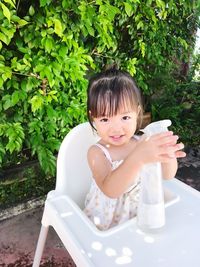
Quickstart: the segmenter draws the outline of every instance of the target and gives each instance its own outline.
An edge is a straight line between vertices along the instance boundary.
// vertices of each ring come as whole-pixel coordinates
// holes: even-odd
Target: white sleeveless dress
[[[89,192],[86,197],[85,204],[84,212],[95,225],[98,229],[102,230],[106,230],[114,226],[122,223],[137,215],[137,205],[139,196],[140,180],[138,177],[136,184],[134,184],[125,192],[118,198],[110,198],[103,193],[97,185],[93,178]],[[124,160],[116,161],[112,161],[111,157],[108,150],[103,146],[99,144],[96,144],[103,152],[108,160],[111,164],[113,170],[117,168]]]

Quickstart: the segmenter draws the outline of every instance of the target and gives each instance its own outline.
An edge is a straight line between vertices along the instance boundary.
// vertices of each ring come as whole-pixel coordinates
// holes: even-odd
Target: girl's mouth
[[[120,141],[123,137],[125,135],[114,135],[109,137],[114,141]]]

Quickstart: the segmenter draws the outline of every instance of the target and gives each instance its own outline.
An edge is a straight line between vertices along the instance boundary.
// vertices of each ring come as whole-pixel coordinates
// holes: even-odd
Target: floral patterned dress
[[[86,197],[85,203],[85,207],[84,211],[91,221],[95,224],[98,229],[102,230],[106,230],[112,227],[122,223],[136,216],[138,199],[140,184],[139,177],[136,183],[134,184],[125,192],[118,198],[110,198],[103,193],[97,185],[93,178],[89,192]],[[96,144],[103,152],[108,160],[111,164],[113,170],[117,168],[124,160],[116,161],[112,161],[111,157],[108,150],[103,146],[99,144]]]

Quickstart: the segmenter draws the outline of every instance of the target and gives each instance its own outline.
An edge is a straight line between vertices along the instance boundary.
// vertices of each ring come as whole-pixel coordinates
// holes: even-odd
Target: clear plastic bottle
[[[161,165],[158,161],[158,163],[147,164],[141,171],[141,186],[138,206],[137,217],[137,221],[138,227],[144,231],[153,232],[158,230],[165,225],[165,218],[164,195],[162,182],[162,178]],[[171,125],[171,120],[161,120],[163,121],[154,122],[150,124],[142,130],[147,136],[147,137],[155,134],[163,132],[168,131],[167,127]]]

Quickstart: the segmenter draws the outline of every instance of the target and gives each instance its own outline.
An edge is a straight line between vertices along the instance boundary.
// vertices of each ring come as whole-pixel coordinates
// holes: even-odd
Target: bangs
[[[96,98],[96,101],[90,106],[90,110],[92,117],[96,118],[103,117],[110,117],[114,116],[120,112],[124,111],[128,112],[129,111],[135,110],[139,103],[136,103],[135,98],[133,95],[133,93],[128,90],[123,88],[124,89],[117,89],[114,93],[113,91],[109,89],[105,92],[105,90],[101,90]]]

